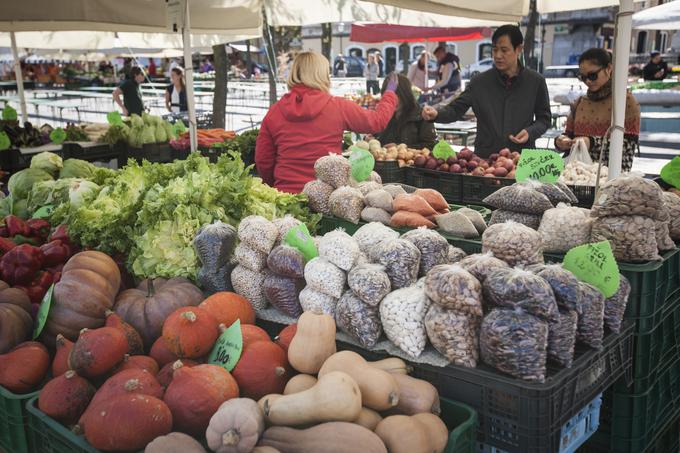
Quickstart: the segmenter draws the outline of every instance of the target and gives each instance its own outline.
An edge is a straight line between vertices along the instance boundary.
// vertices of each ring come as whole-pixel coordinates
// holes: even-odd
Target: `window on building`
[[[646,53],[646,48],[647,32],[645,31],[639,31],[637,36],[637,40],[636,53],[641,54]]]
[[[447,51],[453,53],[457,55],[458,54],[457,49],[457,44],[453,42],[446,42],[446,47]]]
[[[385,73],[389,73],[395,70],[397,63],[397,54],[398,56],[397,47],[392,46],[384,47]]]
[[[364,56],[364,49],[360,47],[356,46],[351,46],[346,49],[347,55],[352,56],[363,58]]]
[[[477,55],[477,61],[480,61],[485,59],[492,58],[492,46],[491,42],[483,42],[478,44]]]
[[[412,55],[411,59],[413,60],[418,59],[422,51],[426,50],[426,46],[419,44],[415,45],[413,45],[412,50]]]
[[[668,41],[668,36],[667,32],[660,32],[658,36],[657,42],[657,46],[656,50],[660,52],[665,52],[668,47],[667,43]]]

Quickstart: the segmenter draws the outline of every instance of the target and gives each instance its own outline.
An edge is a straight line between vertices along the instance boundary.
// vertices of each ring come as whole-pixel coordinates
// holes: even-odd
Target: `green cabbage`
[[[130,118],[130,122],[132,127],[135,128],[139,127],[140,128],[144,126],[144,123],[143,118],[136,114],[132,114]]]
[[[166,121],[162,121],[162,126],[165,130],[168,140],[169,141],[174,140],[177,138],[174,131],[172,124]]]
[[[155,127],[155,139],[156,143],[164,143],[168,142],[168,136],[165,129],[162,124]]]
[[[68,198],[72,207],[77,208],[81,206],[85,200],[92,199],[96,195],[100,188],[98,185],[93,182],[85,180],[73,179],[69,187]]]
[[[128,143],[131,147],[136,148],[141,148],[143,144],[143,140],[142,136],[144,128],[143,126],[139,127],[135,127],[131,128],[128,137]]]
[[[76,178],[89,179],[94,176],[96,167],[92,164],[86,161],[72,158],[64,160],[64,165],[59,175],[60,179],[67,178]]]
[[[153,126],[145,126],[143,129],[141,137],[143,145],[144,144],[151,144],[156,143],[155,131],[155,127]]]
[[[182,134],[182,133],[186,132],[187,128],[186,127],[181,119],[178,119],[176,123],[175,124],[178,134]]]
[[[31,191],[34,184],[41,181],[49,181],[53,179],[51,175],[43,170],[35,168],[29,168],[20,171],[11,176],[8,182],[8,187],[9,191],[13,196],[15,200],[26,199]]]
[[[46,171],[48,173],[53,177],[57,177],[61,168],[63,168],[63,162],[61,157],[56,154],[48,152],[43,152],[34,156],[31,160],[30,168],[34,168]]]
[[[34,184],[28,197],[28,210],[32,213],[41,207],[52,203],[52,194],[56,181],[51,180],[49,181],[41,181]]]
[[[22,199],[20,200],[15,200],[13,204],[12,213],[17,216],[23,219],[28,219],[30,216],[27,207],[27,199]]]

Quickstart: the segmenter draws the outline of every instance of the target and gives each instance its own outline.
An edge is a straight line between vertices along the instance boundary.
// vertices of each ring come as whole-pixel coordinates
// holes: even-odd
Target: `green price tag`
[[[17,120],[17,111],[9,105],[6,105],[2,113],[2,119],[5,120],[13,121]]]
[[[0,132],[0,150],[7,150],[11,146],[11,142],[9,137],[6,132],[2,131],[4,132]]]
[[[455,151],[453,149],[449,143],[444,140],[440,140],[434,147],[432,151],[432,155],[436,158],[445,160],[456,155]]]
[[[676,188],[680,188],[680,157],[676,156],[661,169],[660,175],[662,180]]]
[[[63,143],[66,139],[66,135],[65,131],[61,128],[55,128],[50,134],[50,140],[54,143],[59,144]]]
[[[606,240],[601,242],[574,247],[565,256],[563,262],[563,267],[571,272],[579,279],[596,287],[607,297],[611,297],[618,289],[620,282],[620,275],[617,263],[613,255],[610,243]]]
[[[284,237],[284,242],[288,245],[296,248],[303,254],[304,258],[308,261],[318,256],[318,251],[310,234],[305,224],[301,224],[290,229]]]
[[[32,216],[33,219],[45,219],[49,218],[52,213],[54,209],[54,205],[46,205],[36,210]]]
[[[558,180],[564,169],[564,162],[559,154],[551,150],[531,149],[523,149],[516,170],[516,181],[523,181],[527,179],[531,179],[543,182],[553,183]]]
[[[352,177],[358,182],[366,181],[370,177],[375,165],[375,159],[369,151],[355,146],[350,147],[351,153],[349,157],[351,168]]]
[[[55,284],[52,284],[44,296],[37,314],[35,322],[35,326],[33,335],[33,339],[37,339],[42,331],[46,323],[51,305],[53,292]]]
[[[214,365],[218,365],[231,372],[239,361],[243,347],[243,339],[240,324],[240,319],[237,319],[230,327],[224,330],[216,342],[209,356],[208,363]]]
[[[119,124],[123,123],[123,120],[120,113],[117,111],[112,111],[107,114],[107,120],[110,125]]]

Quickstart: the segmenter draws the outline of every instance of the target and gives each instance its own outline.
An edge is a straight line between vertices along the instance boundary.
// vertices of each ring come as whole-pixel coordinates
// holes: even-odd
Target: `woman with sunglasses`
[[[611,123],[612,109],[612,66],[610,53],[604,49],[593,48],[584,52],[579,59],[579,73],[578,78],[587,85],[588,89],[586,96],[582,96],[573,104],[567,120],[565,132],[556,139],[555,143],[558,150],[569,151],[576,138],[581,138],[586,142],[592,161],[599,161],[601,151],[603,151],[603,165],[608,165],[609,149],[609,138],[607,133]],[[626,172],[631,170],[635,150],[638,144],[640,128],[640,106],[632,94],[628,91],[626,103],[624,142],[622,162],[622,171]]]

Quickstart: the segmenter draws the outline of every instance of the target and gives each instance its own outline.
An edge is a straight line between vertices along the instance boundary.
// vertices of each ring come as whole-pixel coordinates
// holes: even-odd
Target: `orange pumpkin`
[[[135,328],[126,322],[118,315],[114,312],[109,310],[106,313],[106,318],[105,327],[112,327],[120,330],[126,337],[129,347],[127,352],[131,355],[140,355],[144,353],[144,347],[142,339],[139,333],[135,329]]]
[[[281,347],[270,341],[258,341],[245,347],[237,364],[232,373],[238,384],[241,392],[241,396],[257,400],[268,394],[282,394],[286,384],[292,375],[292,370],[288,362],[286,354]]]
[[[161,368],[169,363],[173,363],[180,358],[169,349],[167,344],[163,337],[159,337],[153,344],[150,351],[149,356],[153,358],[158,364]]]
[[[279,334],[275,339],[275,343],[279,345],[283,350],[287,352],[290,344],[297,331],[297,324],[291,324],[282,329]]]
[[[166,320],[163,326],[163,337],[169,350],[181,358],[198,358],[207,354],[212,348],[220,332],[217,321],[211,314],[200,308],[196,307],[183,307],[174,311]]]
[[[180,367],[174,371],[173,378],[166,391],[164,400],[172,412],[175,429],[188,434],[198,437],[204,436],[210,420],[223,402],[239,396],[239,388],[235,380],[230,373],[223,368],[215,365],[204,364],[191,367]]]
[[[60,334],[56,338],[56,352],[52,364],[52,376],[60,376],[70,369],[69,367],[68,360],[70,353],[74,345],[74,343]]]
[[[31,341],[20,344],[7,353],[0,355],[0,386],[4,387],[10,391],[16,393],[27,393],[33,390],[42,382],[46,375],[50,365],[50,359],[49,354],[45,346],[38,342]]]
[[[69,367],[80,375],[84,377],[92,378],[101,376],[114,369],[117,365],[123,361],[124,357],[128,350],[128,341],[122,331],[111,327],[103,327],[98,329],[83,329],[72,349],[69,356]]]
[[[123,361],[120,365],[115,371],[116,374],[129,369],[139,369],[148,371],[151,374],[155,376],[159,373],[159,366],[157,362],[151,357],[142,355],[136,355],[134,356],[126,355]]]
[[[199,365],[199,363],[189,359],[179,359],[172,363],[167,363],[159,372],[156,377],[161,386],[165,389],[172,382],[174,371],[183,366],[186,367],[191,367]]]
[[[245,349],[248,345],[258,341],[271,341],[268,333],[261,328],[254,325],[241,325],[242,337],[242,342],[243,346],[242,349]]]
[[[70,425],[76,423],[86,409],[95,393],[96,389],[86,379],[78,376],[74,371],[70,370],[53,379],[47,383],[41,391],[38,402],[38,406],[41,411],[63,424]]]
[[[227,327],[231,326],[239,318],[241,324],[255,324],[255,312],[250,303],[247,299],[237,293],[224,291],[226,292],[218,292],[210,296],[202,302],[199,306],[213,315],[219,324],[223,324]]]
[[[10,288],[8,284],[0,280],[0,354],[8,351],[20,343],[29,339],[33,329],[33,320],[31,314],[31,303],[29,298],[25,292],[17,288]]]

